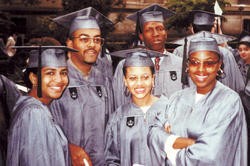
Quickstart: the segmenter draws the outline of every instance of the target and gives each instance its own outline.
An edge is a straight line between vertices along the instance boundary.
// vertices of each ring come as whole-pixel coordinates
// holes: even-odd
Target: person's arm
[[[108,166],[119,166],[120,164],[120,147],[118,141],[118,130],[117,125],[115,122],[115,117],[116,111],[111,117],[107,125],[105,132],[105,154],[104,152],[106,164]]]
[[[91,160],[89,156],[84,150],[84,149],[74,144],[69,144],[70,154],[71,154],[72,166],[77,166],[81,165],[88,166],[92,166],[92,164]]]
[[[247,153],[247,143],[246,124],[244,116],[244,112],[241,103],[239,99],[235,100],[236,96],[234,95],[227,95],[227,98],[222,102],[214,103],[213,113],[208,115],[207,123],[206,127],[201,128],[197,137],[195,144],[179,151],[176,158],[176,165],[240,165],[246,165]]]

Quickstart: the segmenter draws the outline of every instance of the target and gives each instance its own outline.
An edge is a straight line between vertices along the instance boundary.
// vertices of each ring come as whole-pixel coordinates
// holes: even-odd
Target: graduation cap
[[[153,4],[150,6],[145,8],[138,11],[131,15],[127,16],[127,18],[135,22],[136,22],[137,29],[141,31],[139,32],[142,32],[142,29],[145,22],[149,22],[154,21],[163,22],[168,18],[176,14],[172,11],[166,8],[162,7],[157,4]]]
[[[188,54],[189,55],[196,52],[203,51],[211,51],[216,53],[220,56],[221,53],[220,53],[216,40],[214,38],[204,37],[205,38],[200,38],[192,39],[190,42]]]
[[[236,37],[227,35],[221,34],[212,33],[207,31],[201,31],[199,32],[188,36],[171,42],[173,44],[184,45],[185,43],[185,39],[186,37],[187,41],[189,41],[193,39],[198,38],[211,37],[215,39],[217,43],[217,44],[221,44],[226,43],[228,42],[236,39]]]
[[[213,25],[215,20],[215,17],[223,17],[222,15],[218,15],[213,13],[201,10],[194,10],[190,12],[190,13],[193,18],[193,24],[198,25]]]
[[[42,97],[41,80],[41,68],[44,67],[62,67],[67,66],[66,59],[67,53],[65,52],[69,51],[73,52],[77,52],[77,50],[63,46],[14,46],[11,48],[16,49],[23,49],[29,51],[29,62],[27,68],[38,68],[38,74],[37,72],[38,78],[38,93],[37,91],[38,97]]]
[[[239,42],[238,44],[245,44],[250,45],[250,35],[245,35],[247,36],[242,37]]]
[[[108,27],[113,26],[113,23],[106,17],[98,11],[95,9],[91,7],[89,7],[61,16],[57,17],[53,19],[52,20],[60,25],[64,26],[65,28],[69,29],[69,34],[70,34],[78,29],[88,28],[103,29],[104,27]]]
[[[124,66],[127,67],[146,67],[150,66],[154,67],[154,64],[151,58],[156,57],[158,57],[165,56],[165,55],[159,52],[154,51],[143,48],[132,48],[134,49],[130,49],[118,51],[110,53],[111,56],[121,57],[122,58],[126,58],[125,61]]]

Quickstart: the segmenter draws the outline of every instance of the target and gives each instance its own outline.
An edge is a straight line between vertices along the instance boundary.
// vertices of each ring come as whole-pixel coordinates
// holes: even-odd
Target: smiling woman
[[[214,38],[198,38],[190,41],[188,68],[188,73],[195,85],[194,87],[187,88],[178,92],[170,97],[167,111],[156,118],[158,120],[151,127],[148,137],[148,142],[151,154],[155,158],[152,165],[159,165],[159,161],[163,161],[167,155],[167,163],[170,165],[180,165],[185,166],[194,165],[198,166],[211,165],[217,166],[226,165],[236,165],[247,166],[247,145],[247,134],[245,116],[242,104],[239,96],[236,92],[225,86],[216,80],[222,63],[221,55],[216,42]],[[179,149],[175,146],[181,137],[187,137],[196,141],[193,144]],[[165,155],[161,154],[165,151]]]
[[[22,48],[30,50],[29,63],[25,74],[27,85],[30,89],[30,90],[27,96],[23,96],[19,98],[14,108],[12,118],[11,126],[9,132],[9,137],[7,157],[7,166],[27,166],[40,165],[53,166],[57,165],[64,166],[70,165],[68,146],[68,142],[59,126],[55,123],[47,106],[49,105],[52,100],[59,98],[62,94],[68,83],[66,56],[66,51],[73,51],[75,50],[60,46],[32,46],[24,47],[26,46],[20,48]]]
[[[107,165],[117,165],[128,166],[136,165],[152,166],[149,150],[147,144],[147,139],[148,127],[152,122],[156,115],[165,110],[168,99],[163,95],[159,98],[151,94],[154,83],[154,65],[150,57],[159,56],[160,53],[155,53],[152,51],[144,49],[131,49],[118,52],[117,55],[123,55],[123,57],[127,57],[125,61],[123,69],[124,81],[127,88],[126,93],[131,93],[131,101],[117,108],[117,109],[111,116],[105,132],[105,158]]]

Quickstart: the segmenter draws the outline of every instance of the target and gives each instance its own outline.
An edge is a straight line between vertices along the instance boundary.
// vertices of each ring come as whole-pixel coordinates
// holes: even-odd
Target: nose
[[[95,43],[94,44],[94,39],[90,39],[88,45],[90,47],[94,47]]]
[[[203,62],[200,62],[198,66],[198,71],[204,71],[206,68]]]
[[[60,83],[58,82],[62,82],[63,78],[62,80],[62,77],[60,73],[56,73],[54,76],[54,80],[53,78],[54,81]]]
[[[140,78],[139,77],[136,83],[138,85],[142,85],[142,79]]]
[[[155,36],[159,35],[159,33],[155,27],[153,30],[153,36]]]

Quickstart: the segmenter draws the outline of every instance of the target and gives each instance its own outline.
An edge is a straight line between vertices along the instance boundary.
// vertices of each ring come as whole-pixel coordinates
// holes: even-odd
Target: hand
[[[173,145],[173,148],[176,149],[182,149],[192,145],[195,144],[195,140],[190,138],[178,137],[175,141]]]
[[[70,151],[71,155],[72,162],[72,166],[92,166],[92,163],[89,156],[88,155],[83,149],[84,148],[82,148],[78,146],[73,144],[69,144]]]

